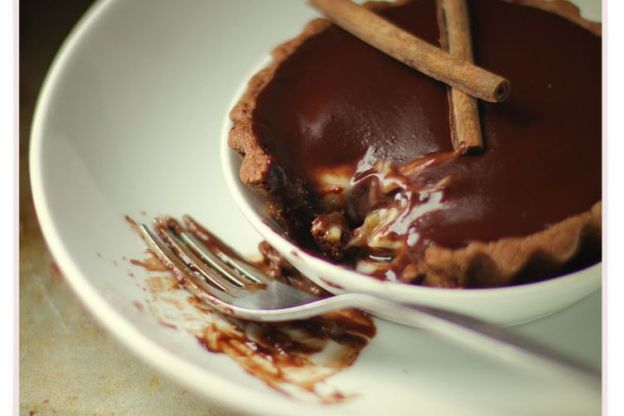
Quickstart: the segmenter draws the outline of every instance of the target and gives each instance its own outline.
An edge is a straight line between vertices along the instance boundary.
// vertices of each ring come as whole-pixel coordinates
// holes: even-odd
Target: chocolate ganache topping
[[[389,163],[396,168],[426,158],[431,159],[416,174],[401,175],[403,193],[385,192],[387,200],[410,197],[409,209],[385,233],[406,240],[411,248],[410,259],[418,258],[431,245],[454,249],[463,247],[473,241],[489,242],[509,237],[522,237],[544,230],[567,218],[590,210],[601,198],[601,37],[574,22],[545,10],[499,0],[473,0],[469,6],[475,63],[512,81],[512,94],[504,104],[479,103],[485,148],[483,153],[464,156],[454,155],[450,135],[446,86],[388,57],[334,25],[305,40],[280,66],[258,97],[252,120],[253,131],[260,143],[285,172],[303,181],[314,198],[310,204],[319,215],[330,211],[319,202],[327,192],[322,172],[338,172],[347,179],[350,190],[343,209],[352,230],[362,225],[368,211],[379,207],[354,200],[355,196],[370,195],[370,175],[380,178],[378,166]],[[402,28],[439,47],[435,0],[414,0],[378,10],[380,14]],[[356,186],[368,178],[369,188],[358,191]],[[415,182],[405,186],[405,180]]]

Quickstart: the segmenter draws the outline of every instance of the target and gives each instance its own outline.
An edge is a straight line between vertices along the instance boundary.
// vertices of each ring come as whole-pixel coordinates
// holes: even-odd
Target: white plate
[[[325,405],[281,395],[246,373],[225,356],[206,352],[189,333],[160,325],[151,313],[137,309],[134,302],[148,299],[141,285],[147,274],[132,268],[135,277],[129,277],[126,259],[143,257],[143,245],[122,218],[127,214],[139,219],[147,215],[189,213],[244,253],[253,253],[259,238],[239,212],[223,182],[219,158],[219,135],[233,93],[274,45],[296,34],[313,13],[302,1],[278,1],[135,0],[98,2],[74,31],[59,54],[43,88],[34,120],[31,153],[31,176],[37,212],[50,249],[76,293],[106,327],[141,358],[202,395],[243,411],[275,415],[366,414],[554,414],[599,414],[599,400],[560,382],[549,384],[499,366],[427,335],[384,322],[378,322],[378,335],[352,368],[327,381],[327,386],[359,395],[341,405]],[[600,364],[600,295],[596,294],[566,311],[518,329],[593,364]]]

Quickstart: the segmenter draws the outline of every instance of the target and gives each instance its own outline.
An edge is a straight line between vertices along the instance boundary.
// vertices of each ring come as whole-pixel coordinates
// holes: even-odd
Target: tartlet
[[[255,75],[230,115],[233,124],[228,144],[243,157],[239,178],[267,201],[267,210],[292,240],[328,259],[382,279],[440,287],[489,287],[517,284],[551,277],[600,261],[601,249],[601,54],[600,25],[581,19],[577,8],[567,2],[478,0],[469,2],[476,63],[508,78],[513,83],[511,99],[502,104],[479,104],[486,150],[481,154],[462,156],[451,148],[445,85],[400,64],[321,18],[310,22],[299,36],[275,48],[271,64]],[[403,0],[392,3],[375,2],[366,4],[397,25],[438,46],[438,30],[434,0]]]

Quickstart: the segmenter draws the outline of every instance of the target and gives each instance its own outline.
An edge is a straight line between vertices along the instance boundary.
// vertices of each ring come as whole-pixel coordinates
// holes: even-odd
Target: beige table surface
[[[81,303],[56,269],[43,240],[34,212],[28,172],[28,141],[33,110],[42,81],[55,53],[70,29],[91,2],[90,0],[22,0],[20,5],[20,196],[19,365],[19,414],[24,415],[231,415],[158,374],[129,352],[98,324]]]

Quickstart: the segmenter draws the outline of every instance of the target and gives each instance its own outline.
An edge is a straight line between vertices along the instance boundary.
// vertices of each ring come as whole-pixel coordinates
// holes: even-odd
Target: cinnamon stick
[[[453,56],[439,48],[401,29],[364,7],[356,4],[349,0],[309,0],[310,4],[319,10],[330,20],[345,30],[388,55],[425,74],[460,90],[474,97],[493,102],[500,102],[506,99],[510,90],[510,85],[509,81],[484,69],[464,60]]]
[[[458,89],[449,87],[448,91],[449,113],[449,120],[452,143],[455,150],[462,149],[462,153],[473,153],[482,149],[483,144],[477,100]],[[451,55],[469,62],[473,62],[473,56],[468,8],[466,0],[437,0],[437,12],[440,35],[440,41],[443,49],[447,50]]]

